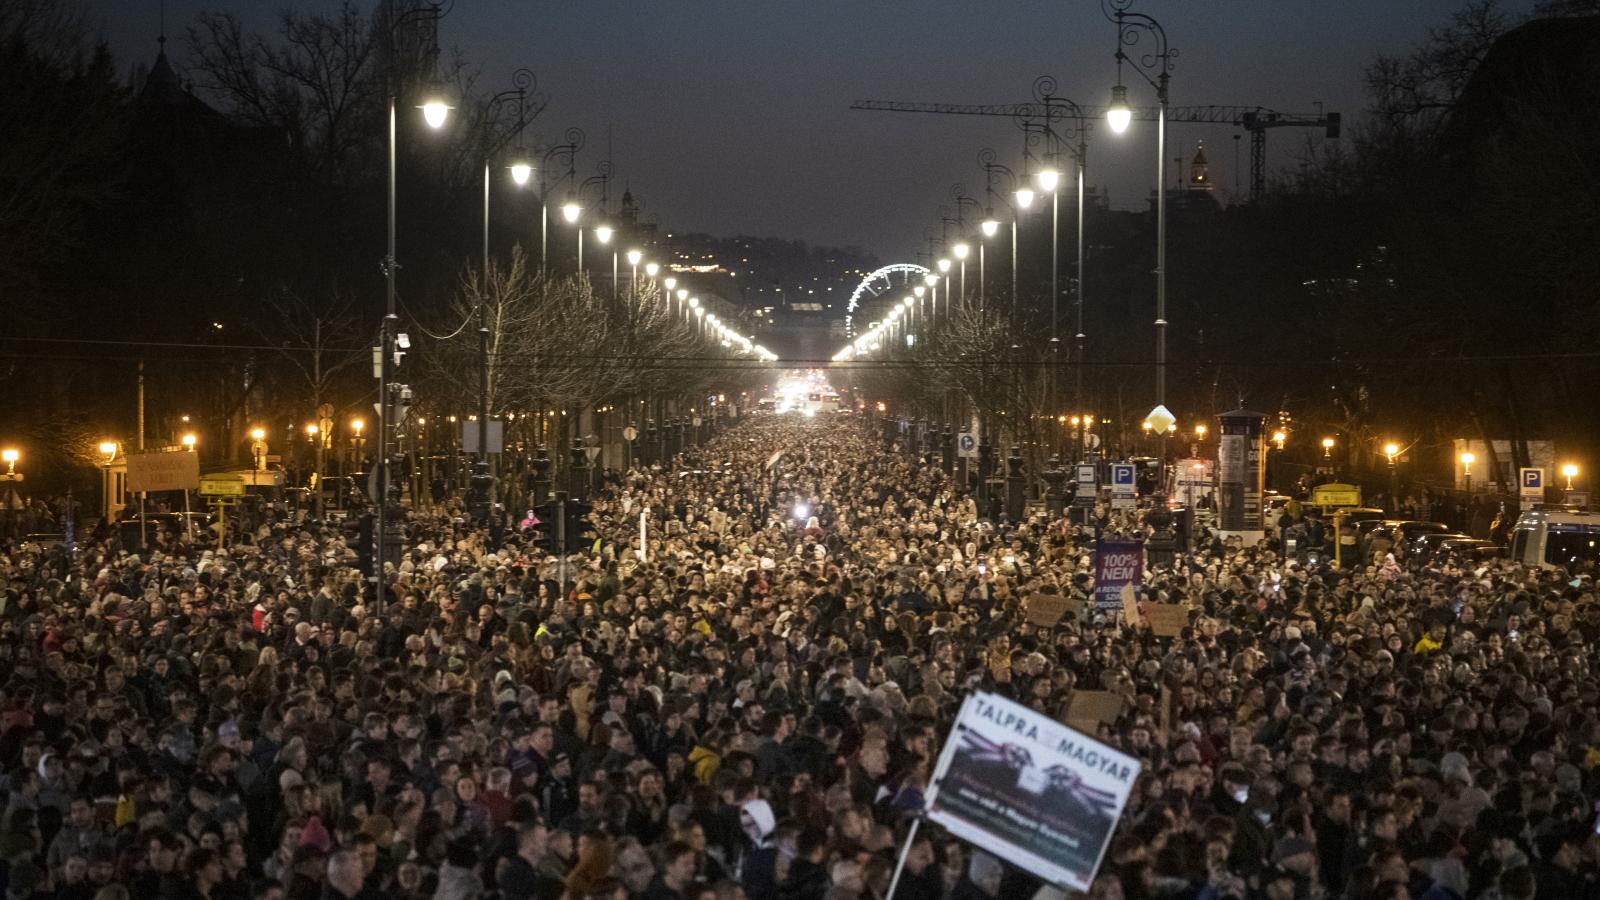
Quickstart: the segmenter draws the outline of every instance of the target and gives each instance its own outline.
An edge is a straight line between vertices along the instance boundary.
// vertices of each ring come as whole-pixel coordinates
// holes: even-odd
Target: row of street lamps
[[[1060,348],[1059,197],[1063,179],[1059,164],[1063,151],[1073,156],[1077,207],[1077,277],[1072,291],[1076,313],[1074,406],[1081,408],[1083,397],[1083,366],[1086,352],[1084,209],[1085,205],[1088,114],[1080,105],[1056,94],[1056,80],[1047,76],[1034,81],[1035,104],[1026,104],[1024,166],[1020,177],[1008,167],[996,162],[993,150],[984,149],[978,159],[985,172],[987,205],[975,236],[979,253],[979,307],[986,306],[986,240],[999,234],[1001,223],[994,215],[996,175],[1006,175],[1012,182],[1011,248],[1012,252],[1011,294],[1014,307],[1018,303],[1017,240],[1019,219],[1041,194],[1049,194],[1051,209],[1051,255],[1050,354],[1054,363]],[[1172,418],[1166,411],[1166,229],[1165,129],[1171,68],[1178,51],[1169,46],[1164,29],[1152,16],[1129,10],[1133,0],[1102,0],[1103,13],[1117,26],[1116,79],[1105,114],[1107,123],[1115,134],[1126,133],[1134,118],[1123,76],[1124,66],[1142,76],[1155,90],[1157,98],[1157,197],[1155,400],[1150,418],[1161,421]],[[956,219],[945,218],[944,251],[933,264],[939,274],[926,277],[926,286],[934,289],[936,313],[937,285],[941,280],[946,291],[946,311],[950,309],[949,272],[957,267],[961,302],[966,303],[965,261],[971,250],[964,227],[964,207],[977,202],[964,196],[958,184],[955,193]],[[885,326],[898,327],[901,315],[894,309],[910,309],[913,304],[898,298],[887,314],[896,318],[855,339],[833,358],[841,362],[884,347]],[[1030,145],[1041,137],[1046,143],[1045,164],[1029,179]],[[1077,121],[1075,140],[1069,142],[1055,127],[1056,119],[1071,118]],[[1154,43],[1153,52],[1133,56],[1125,51],[1147,37]],[[1056,404],[1056,366],[1052,363],[1047,404]],[[948,227],[953,222],[959,227],[956,243],[950,243]],[[922,294],[918,291],[913,302],[919,308]]]

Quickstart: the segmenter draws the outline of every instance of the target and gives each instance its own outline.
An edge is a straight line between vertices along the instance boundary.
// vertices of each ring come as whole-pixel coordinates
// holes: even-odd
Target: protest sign
[[[1057,594],[1035,593],[1028,597],[1025,615],[1028,624],[1044,627],[1052,627],[1061,621],[1070,606],[1069,598]]]
[[[926,799],[927,818],[953,834],[1007,860],[1047,882],[1071,890],[1088,890],[1140,770],[1139,761],[1005,698],[982,692],[968,696],[941,753]]]
[[[1066,725],[1089,734],[1095,734],[1098,724],[1115,722],[1121,712],[1124,702],[1123,696],[1113,691],[1099,690],[1081,690],[1073,690],[1064,720]]]
[[[1188,623],[1189,610],[1186,606],[1156,603],[1150,605],[1147,613],[1153,634],[1162,637],[1177,637]]]
[[[1124,612],[1124,587],[1136,590],[1142,581],[1143,565],[1143,544],[1139,541],[1101,540],[1096,542],[1094,562],[1095,582],[1095,611],[1114,619]]]
[[[193,451],[178,450],[130,453],[126,455],[126,489],[130,492],[157,492],[171,490],[198,489],[200,485],[198,455]]]

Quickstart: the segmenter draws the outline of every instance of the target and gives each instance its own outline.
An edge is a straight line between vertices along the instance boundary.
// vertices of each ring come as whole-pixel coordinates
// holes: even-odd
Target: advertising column
[[[1262,433],[1264,414],[1242,409],[1219,415],[1220,435],[1218,454],[1218,479],[1219,523],[1222,532],[1241,535],[1249,540],[1258,539],[1263,532],[1262,504],[1265,456]]]

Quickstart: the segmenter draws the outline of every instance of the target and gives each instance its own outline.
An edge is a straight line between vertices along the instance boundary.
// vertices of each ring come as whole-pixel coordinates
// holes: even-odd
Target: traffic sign
[[[1111,466],[1112,472],[1111,486],[1112,490],[1112,509],[1133,509],[1136,505],[1136,470],[1133,464],[1118,463]]]
[[[211,496],[242,496],[245,492],[245,484],[242,478],[236,475],[219,474],[206,476],[200,480],[199,491],[202,495]]]
[[[972,433],[963,433],[958,436],[957,446],[958,456],[964,458],[976,458],[978,454],[977,451],[977,439]]]
[[[1539,467],[1522,467],[1519,474],[1520,498],[1525,508],[1544,501],[1544,484],[1543,480],[1544,470]]]
[[[622,431],[622,435],[625,441],[631,442],[637,439],[638,433],[637,428],[631,425],[623,427]]]
[[[692,418],[692,427],[697,428],[701,426],[703,421],[701,416],[697,415]]]

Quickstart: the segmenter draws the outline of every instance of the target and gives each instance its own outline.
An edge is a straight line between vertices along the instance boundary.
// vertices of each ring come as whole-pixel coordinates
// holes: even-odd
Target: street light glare
[[[938,276],[932,273],[929,273],[924,276],[924,281],[925,285],[931,287],[937,285],[938,281]]]
[[[630,265],[637,266],[642,260],[642,251],[636,249],[627,251],[626,258]]]
[[[1060,178],[1060,173],[1053,169],[1044,169],[1037,173],[1035,177],[1040,189],[1046,192],[1052,192],[1056,190],[1059,184]]]
[[[357,418],[351,421],[351,429],[359,436],[364,427],[363,419]]]
[[[970,246],[964,242],[959,242],[952,247],[952,251],[957,260],[965,260],[968,256],[970,252]]]
[[[1476,462],[1475,454],[1471,452],[1463,452],[1460,456],[1460,461],[1466,466],[1470,466]]]
[[[259,427],[251,429],[250,435],[253,441],[260,441],[265,439],[266,433],[264,429]]]
[[[1114,86],[1110,103],[1107,109],[1107,121],[1113,131],[1118,134],[1124,133],[1131,123],[1132,111],[1128,104],[1126,87],[1121,84]]]
[[[8,448],[0,452],[0,460],[9,464],[18,461],[20,454],[15,448]]]
[[[519,161],[509,166],[513,181],[519,186],[525,186],[530,178],[532,170],[532,166],[525,162]]]
[[[613,236],[614,231],[609,225],[600,225],[595,228],[595,235],[597,240],[602,244],[608,244]]]
[[[1396,456],[1400,452],[1400,448],[1395,442],[1389,442],[1384,445],[1383,451],[1386,456],[1392,458]]]
[[[937,261],[937,267],[941,273],[948,273],[951,266],[951,261],[947,258],[942,258]]]
[[[109,458],[114,457],[118,445],[113,441],[101,441],[98,446],[99,452]]]
[[[654,262],[650,262],[645,264],[645,270],[647,277],[653,278],[656,277],[660,269],[659,264]]]
[[[1575,464],[1569,464],[1571,463],[1562,465],[1562,473],[1565,478],[1575,478],[1579,473],[1579,467]]]
[[[581,215],[582,207],[575,202],[568,202],[562,206],[562,215],[568,223],[576,223]]]
[[[986,219],[981,224],[982,233],[987,237],[992,237],[998,232],[999,222],[993,219]]]
[[[197,442],[197,436],[193,433],[187,433],[182,436],[181,441],[183,445],[188,448],[193,448]]]
[[[425,121],[430,128],[437,130],[443,127],[447,120],[451,107],[440,99],[434,99],[426,102],[421,105]]]
[[[1020,188],[1015,192],[1016,204],[1019,209],[1026,209],[1030,207],[1035,197],[1034,190],[1027,188]]]

